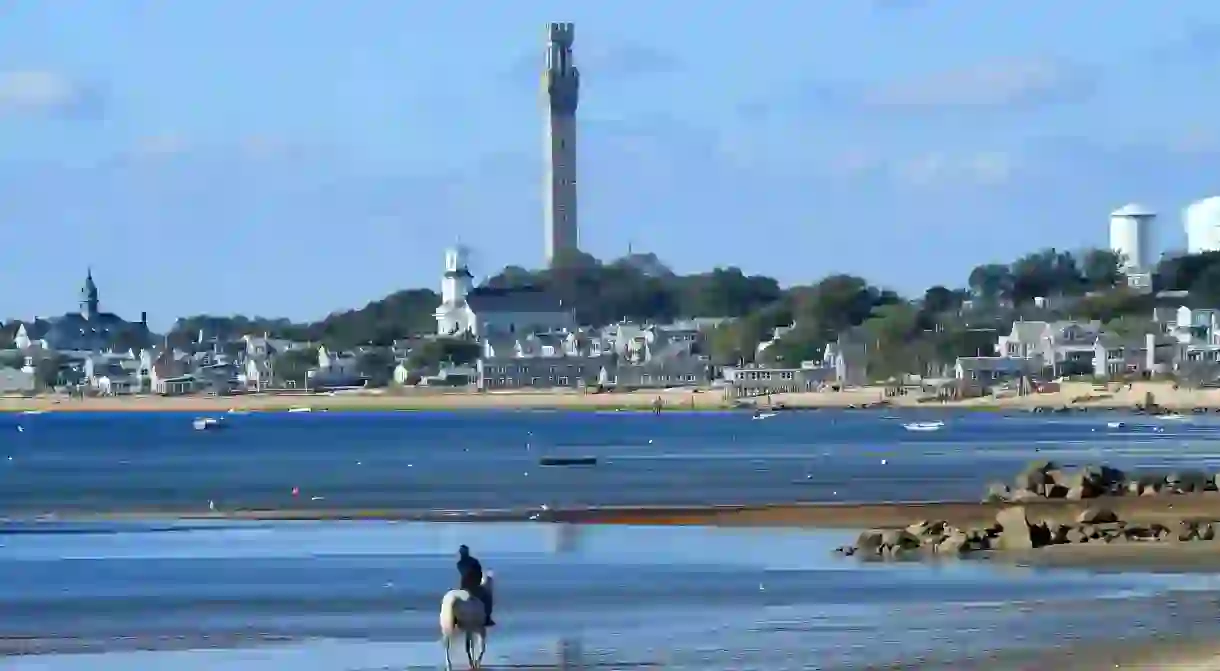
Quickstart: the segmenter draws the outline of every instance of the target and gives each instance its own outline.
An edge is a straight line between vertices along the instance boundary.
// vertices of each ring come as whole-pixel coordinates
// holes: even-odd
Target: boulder
[[[1118,517],[1113,511],[1106,508],[1096,507],[1090,507],[1080,513],[1077,517],[1078,524],[1097,524],[1118,523]]]
[[[1125,473],[1118,469],[1103,465],[1101,466],[1087,466],[1080,470],[1081,481],[1088,484],[1101,493],[1120,493],[1127,479]]]
[[[1058,470],[1056,465],[1049,461],[1035,461],[1027,465],[1014,479],[1014,489],[1035,492],[1042,486],[1055,483],[1048,473]]]
[[[1011,490],[1006,484],[995,482],[988,485],[987,493],[984,498],[985,503],[1001,502],[1006,501],[1010,498]]]
[[[912,534],[906,530],[887,530],[882,533],[881,542],[883,546],[902,549],[914,549],[919,547],[922,543],[919,537]]]
[[[1012,492],[1009,498],[1010,501],[1019,503],[1031,501],[1040,500],[1044,497],[1034,491],[1027,489],[1017,489]]]
[[[1200,539],[1201,536],[1199,527],[1199,523],[1193,521],[1183,520],[1179,522],[1176,539],[1185,542]]]
[[[966,533],[956,530],[948,535],[935,546],[936,553],[942,555],[960,555],[970,551],[970,540]]]
[[[1201,471],[1186,471],[1174,475],[1173,487],[1175,491],[1183,493],[1203,492],[1207,490],[1210,477]]]
[[[996,521],[1002,528],[997,545],[998,549],[1012,550],[1033,549],[1047,544],[1050,534],[1049,529],[1043,524],[1031,524],[1028,518],[1026,509],[1020,505],[1003,509],[997,515]]]
[[[1065,498],[1071,500],[1081,500],[1096,497],[1096,493],[1092,488],[1085,485],[1077,485],[1068,489],[1065,495]]]
[[[883,544],[884,531],[878,530],[868,530],[861,533],[858,537],[855,546],[858,552],[868,555],[873,555],[878,554]]]

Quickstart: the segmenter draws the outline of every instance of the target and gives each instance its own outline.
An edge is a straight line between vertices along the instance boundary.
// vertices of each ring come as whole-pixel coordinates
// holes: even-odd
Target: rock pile
[[[994,523],[984,528],[969,530],[958,529],[942,521],[921,521],[900,530],[872,530],[861,533],[855,545],[836,549],[837,554],[874,560],[915,559],[937,556],[959,557],[975,552],[991,550],[1028,550],[1046,546],[1081,543],[1102,543],[1216,540],[1218,523],[1194,520],[1183,520],[1173,527],[1158,524],[1142,525],[1121,521],[1114,512],[1104,508],[1091,508],[1082,512],[1074,524],[1053,524],[1031,520],[1023,506],[1012,506],[999,511]]]
[[[1180,494],[1220,490],[1220,474],[1210,474],[1199,471],[1189,471],[1166,474],[1129,475],[1118,469],[1106,466],[1089,466],[1072,470],[1062,469],[1052,461],[1040,461],[1031,464],[1017,475],[1012,486],[1001,483],[990,484],[984,502],[1010,502],[1017,503],[1042,499],[1087,499],[1102,496],[1151,496],[1165,494]]]

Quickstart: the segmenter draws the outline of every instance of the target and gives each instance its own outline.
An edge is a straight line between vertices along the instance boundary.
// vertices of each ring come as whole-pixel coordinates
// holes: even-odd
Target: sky
[[[1018,3],[882,0],[734,3],[515,1],[510,3],[296,0],[165,2],[127,0],[81,3],[10,0],[0,5],[0,224],[10,233],[0,248],[0,317],[48,316],[73,309],[86,268],[92,266],[104,309],[166,325],[179,315],[206,313],[318,318],[411,286],[438,288],[444,248],[459,241],[471,247],[475,277],[491,275],[507,264],[540,267],[543,255],[541,70],[547,21],[576,22],[575,60],[582,72],[579,160],[581,246],[600,259],[651,251],[681,273],[732,265],[795,285],[845,271],[912,295],[931,284],[963,285],[971,267],[1051,246],[1070,249],[1106,245],[1108,212],[1134,200],[1160,213],[1155,236],[1162,249],[1182,248],[1181,210],[1194,199],[1220,194],[1220,4],[1193,0],[1028,0]]]

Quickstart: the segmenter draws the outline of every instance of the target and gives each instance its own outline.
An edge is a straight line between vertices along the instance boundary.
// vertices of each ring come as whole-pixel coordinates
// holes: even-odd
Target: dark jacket
[[[459,559],[457,563],[457,567],[460,577],[461,589],[468,589],[477,588],[481,585],[483,576],[483,570],[480,562],[472,556],[468,555]]]

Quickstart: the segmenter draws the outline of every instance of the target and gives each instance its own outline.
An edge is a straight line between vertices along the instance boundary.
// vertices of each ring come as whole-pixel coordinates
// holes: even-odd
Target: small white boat
[[[1174,413],[1156,415],[1152,418],[1159,420],[1168,421],[1183,421],[1189,419],[1185,416],[1180,414]]]
[[[753,420],[761,420],[770,418],[775,416],[778,413],[770,412],[757,412],[752,417]]]
[[[924,432],[937,431],[944,427],[944,421],[933,421],[931,422],[921,422],[907,423],[903,425],[903,428],[908,431]]]
[[[26,415],[39,415],[44,414],[45,410],[24,410],[19,414]]]
[[[287,410],[287,412],[292,413],[296,413],[311,412],[313,408],[305,406],[299,407],[292,407]]]
[[[1118,421],[1110,421],[1112,422],[1107,422],[1106,427],[1110,429],[1120,429],[1126,426],[1124,422]]]
[[[222,428],[223,425],[221,420],[217,418],[206,417],[202,418],[198,418],[193,421],[193,428],[198,431],[214,430]]]
[[[227,412],[227,414],[232,415],[245,415],[249,414],[249,410],[242,410],[235,408],[230,408]]]

